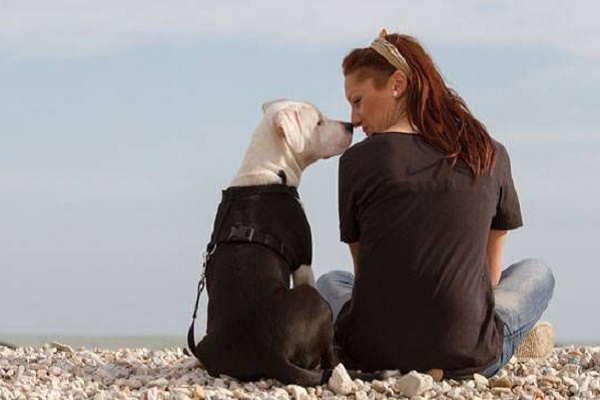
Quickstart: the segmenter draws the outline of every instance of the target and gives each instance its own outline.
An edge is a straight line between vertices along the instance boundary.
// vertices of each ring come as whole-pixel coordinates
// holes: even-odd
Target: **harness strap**
[[[292,250],[276,237],[267,233],[262,232],[250,226],[240,226],[238,227],[231,227],[230,231],[223,242],[245,242],[262,244],[270,248],[283,257],[293,270],[298,267],[297,258],[295,254]]]

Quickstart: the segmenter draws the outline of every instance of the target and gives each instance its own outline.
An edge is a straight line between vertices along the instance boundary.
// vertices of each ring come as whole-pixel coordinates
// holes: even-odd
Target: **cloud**
[[[527,80],[519,83],[521,89],[528,89],[548,85],[556,86],[565,83],[571,87],[575,85],[583,88],[600,87],[600,74],[596,73],[600,65],[598,62],[592,62],[582,59],[570,59],[562,63],[545,65],[527,76]]]
[[[250,38],[273,42],[316,45],[332,44],[349,41],[360,43],[373,37],[381,27],[405,32],[440,43],[512,45],[531,44],[549,45],[573,55],[596,59],[600,58],[600,26],[596,20],[600,7],[596,0],[585,0],[576,2],[535,0],[524,2],[518,0],[481,2],[470,0],[412,2],[404,0],[371,1],[368,5],[362,0],[325,0],[318,2],[302,2],[287,0],[260,0],[249,2],[230,0],[211,2],[204,0],[172,0],[168,2],[156,0],[57,0],[50,2],[43,0],[2,0],[0,4],[0,50],[21,54],[59,53],[70,54],[107,52],[148,42],[173,41],[194,41],[205,38]]]

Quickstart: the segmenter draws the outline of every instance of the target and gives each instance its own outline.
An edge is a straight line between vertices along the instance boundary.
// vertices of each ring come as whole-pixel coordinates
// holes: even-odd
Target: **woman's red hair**
[[[406,35],[391,34],[386,36],[386,40],[395,45],[406,60],[411,70],[411,76],[408,80],[406,95],[406,110],[409,121],[426,141],[444,153],[454,164],[459,160],[465,163],[475,176],[483,175],[491,169],[495,160],[495,147],[491,138],[484,125],[472,115],[463,99],[453,90],[447,86],[433,61],[416,39]],[[366,78],[373,78],[376,88],[382,88],[396,69],[382,56],[370,48],[359,48],[350,52],[343,61],[342,67],[345,76],[358,70]]]

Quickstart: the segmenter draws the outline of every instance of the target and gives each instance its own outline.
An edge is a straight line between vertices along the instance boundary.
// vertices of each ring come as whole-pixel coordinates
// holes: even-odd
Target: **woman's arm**
[[[491,229],[488,240],[487,250],[489,269],[489,275],[493,289],[496,288],[500,280],[502,269],[502,254],[507,233],[507,230],[495,230]]]
[[[349,244],[350,250],[352,257],[354,269],[354,271],[355,279],[358,275],[359,267],[358,263],[359,243],[360,242],[354,242]]]

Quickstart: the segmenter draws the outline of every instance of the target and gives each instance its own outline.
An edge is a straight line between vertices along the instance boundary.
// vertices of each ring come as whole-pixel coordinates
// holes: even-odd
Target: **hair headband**
[[[397,69],[403,71],[408,78],[410,78],[411,70],[405,58],[401,55],[396,46],[386,40],[387,31],[384,29],[382,29],[379,35],[372,43],[370,47],[383,57],[393,66]]]

